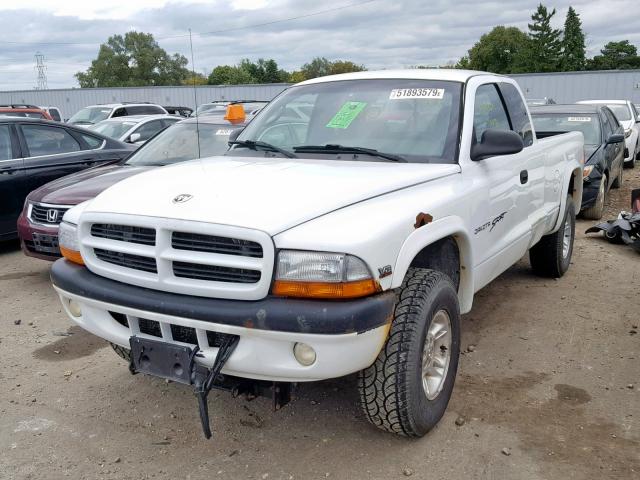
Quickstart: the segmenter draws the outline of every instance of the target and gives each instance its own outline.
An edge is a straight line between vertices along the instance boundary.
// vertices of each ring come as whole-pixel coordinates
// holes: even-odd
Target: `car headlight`
[[[625,128],[624,133],[625,138],[627,138],[631,135],[632,131],[631,129],[626,129]]]
[[[71,223],[64,221],[60,223],[58,233],[58,238],[60,249],[62,256],[72,262],[82,265],[84,265],[84,262],[80,253],[80,245],[77,232],[77,226]]]
[[[594,165],[588,165],[583,167],[583,179],[589,176],[593,170],[594,169]]]
[[[281,250],[278,255],[276,277],[272,290],[273,294],[279,296],[313,298],[355,298],[369,295],[379,291],[378,287],[365,263],[357,257],[351,255],[340,253]]]

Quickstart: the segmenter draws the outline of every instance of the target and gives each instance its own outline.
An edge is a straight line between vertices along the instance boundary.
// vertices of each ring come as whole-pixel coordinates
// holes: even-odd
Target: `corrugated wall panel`
[[[64,118],[68,118],[82,108],[88,105],[104,103],[113,103],[125,101],[136,102],[144,101],[166,105],[196,107],[195,98],[198,104],[219,100],[270,100],[286,88],[289,84],[262,84],[258,85],[208,86],[196,86],[194,98],[194,88],[189,86],[165,87],[100,88],[92,89],[82,89],[78,88],[68,89],[32,90],[0,92],[0,104],[15,104],[24,103],[45,106],[56,106],[61,109]]]

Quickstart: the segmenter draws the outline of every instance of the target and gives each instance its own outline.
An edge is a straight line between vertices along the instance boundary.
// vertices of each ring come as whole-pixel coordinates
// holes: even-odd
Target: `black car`
[[[619,188],[622,182],[624,154],[624,130],[610,109],[603,105],[574,104],[570,105],[547,105],[530,108],[537,137],[542,138],[571,131],[583,132],[585,147],[584,155],[585,161],[583,173],[583,193],[581,209],[582,217],[590,219],[601,219],[606,197],[610,188]]]
[[[21,212],[26,197],[33,190],[55,179],[93,166],[123,159],[131,153],[136,147],[81,128],[61,124],[57,122],[30,118],[0,117],[0,241],[17,237],[16,221]]]

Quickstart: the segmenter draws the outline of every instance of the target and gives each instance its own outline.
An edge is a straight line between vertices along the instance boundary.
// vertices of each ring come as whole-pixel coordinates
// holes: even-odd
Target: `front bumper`
[[[319,301],[270,297],[257,301],[224,300],[168,293],[129,285],[97,276],[85,268],[62,259],[54,262],[51,272],[52,281],[70,318],[86,330],[113,343],[128,348],[130,336],[135,335],[158,339],[158,333],[164,341],[176,343],[171,326],[192,328],[203,355],[198,362],[208,367],[213,365],[218,349],[210,345],[207,332],[232,334],[241,337],[238,346],[223,369],[223,373],[240,377],[274,381],[311,381],[343,376],[364,369],[373,362],[386,340],[395,304],[395,292],[389,291],[368,298],[346,301]],[[309,366],[303,366],[294,358],[293,349],[296,342],[306,343],[316,351],[316,362]],[[69,310],[69,299],[75,300],[81,307],[81,315],[75,318]],[[149,325],[149,321],[158,326],[155,337],[141,330],[141,325]]]
[[[26,217],[23,212],[20,216],[17,223],[18,233],[22,250],[28,256],[50,261],[53,261],[61,257],[58,242],[58,226],[48,226],[33,224]]]

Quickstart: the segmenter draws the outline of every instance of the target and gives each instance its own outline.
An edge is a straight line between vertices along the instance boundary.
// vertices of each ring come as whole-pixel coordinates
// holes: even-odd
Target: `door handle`
[[[522,170],[520,173],[520,183],[522,184],[526,184],[528,181],[528,171],[526,170]]]
[[[0,167],[0,175],[11,175],[15,172],[12,167]]]

